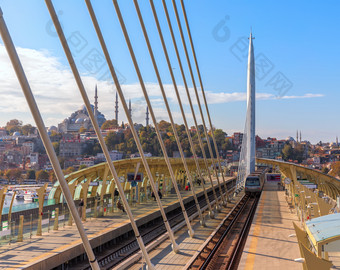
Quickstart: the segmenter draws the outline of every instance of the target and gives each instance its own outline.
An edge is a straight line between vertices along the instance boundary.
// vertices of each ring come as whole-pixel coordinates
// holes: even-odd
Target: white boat
[[[13,191],[12,190],[8,190],[6,193],[6,196],[12,196],[13,195]]]
[[[25,191],[24,196],[24,200],[27,201],[32,202],[33,201],[32,198],[33,193],[30,191]]]
[[[24,200],[24,193],[20,193],[16,194],[16,197],[14,197],[18,200]]]

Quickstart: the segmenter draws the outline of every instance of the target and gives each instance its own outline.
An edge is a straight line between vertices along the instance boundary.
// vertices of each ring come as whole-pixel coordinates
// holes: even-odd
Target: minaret
[[[302,138],[301,134],[301,130],[300,132],[300,144],[302,141],[301,137]]]
[[[336,146],[338,147],[339,146],[338,141],[338,136],[336,136]]]
[[[97,84],[95,87],[95,93],[94,100],[95,98],[94,105],[94,114],[97,120],[98,112],[98,103],[97,88]]]
[[[255,64],[254,55],[253,40],[252,33],[250,33],[249,42],[248,64],[247,73],[247,120],[246,127],[247,137],[246,135],[247,143],[247,159],[246,169],[247,167],[246,173],[249,174],[255,171]]]
[[[132,116],[132,112],[131,103],[131,99],[129,99],[129,114],[131,118]]]
[[[149,116],[148,105],[146,108],[146,127],[150,126],[149,125]]]
[[[298,131],[297,129],[296,136],[296,143],[298,143],[299,142]]]
[[[118,126],[118,92],[116,92],[116,96],[115,107],[115,119]]]

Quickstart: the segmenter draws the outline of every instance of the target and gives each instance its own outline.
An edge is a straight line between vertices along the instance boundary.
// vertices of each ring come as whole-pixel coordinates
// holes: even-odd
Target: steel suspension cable
[[[144,244],[135,221],[133,217],[132,213],[125,196],[124,191],[119,181],[118,176],[110,156],[96,119],[93,112],[87,95],[79,73],[76,66],[71,52],[62,29],[51,0],[46,0],[47,5],[53,22],[56,28],[59,37],[76,81],[80,92],[88,112],[89,116],[98,139],[106,159],[112,175],[116,184],[125,209],[128,215],[138,243],[149,267],[154,270],[154,268],[148,255]]]
[[[14,45],[6,25],[1,8],[0,6],[0,33],[18,79],[35,122],[52,166],[60,185],[71,214],[74,220],[86,253],[87,255],[92,269],[99,270],[100,268],[89,241],[77,210],[67,183],[66,181],[56,154],[48,135],[41,115],[30,86],[22,66]]]
[[[192,52],[200,84],[203,98],[207,114],[210,127],[212,133],[212,137],[216,154],[219,166],[219,170],[222,176],[224,185],[225,186],[225,190],[227,190],[227,188],[224,174],[222,168],[221,164],[221,160],[218,149],[216,141],[214,132],[213,131],[213,127],[207,102],[204,88],[198,63],[195,50],[193,41],[189,25],[186,11],[185,7],[184,2],[185,1],[181,0],[181,4],[187,30],[191,47]]]
[[[198,141],[201,149],[204,161],[204,162],[208,175],[212,188],[217,208],[218,212],[220,210],[219,207],[219,202],[213,183],[206,156],[205,152],[197,122],[194,109],[192,103],[184,71],[180,57],[177,45],[173,31],[172,25],[165,0],[162,0],[163,6],[166,16],[171,35],[174,46],[179,64],[183,80],[191,111],[194,121],[198,137]],[[222,194],[221,192],[221,196],[222,198]]]
[[[177,182],[175,178],[171,164],[162,138],[159,130],[158,125],[146,88],[142,77],[140,71],[139,66],[132,47],[131,41],[130,41],[120,9],[115,10],[121,20],[119,19],[121,23],[121,27],[124,28],[123,31],[130,53],[132,59],[139,79],[142,86],[143,93],[147,103],[151,117],[155,126],[155,129],[164,157],[166,163],[170,174],[170,177],[177,195],[183,214],[186,223],[188,228],[190,237],[194,237],[194,232],[190,223],[183,201],[182,197],[178,188]],[[138,4],[135,0],[134,3],[141,26],[148,48],[149,52],[154,68],[161,90],[164,99],[165,92],[162,84],[158,70],[148,37],[146,31],[140,11]],[[118,3],[116,0],[117,7],[119,7]],[[176,130],[174,128],[174,133]]]
[[[204,221],[200,207],[197,198],[194,186],[190,172],[186,162],[182,147],[180,141],[175,124],[173,119],[171,110],[167,100],[167,97],[165,93],[164,87],[158,68],[153,52],[151,44],[147,33],[142,15],[137,0],[134,0],[134,2],[136,9],[147,45],[149,52],[157,78],[161,91],[162,95],[170,121],[174,134],[177,145],[180,153],[181,159],[183,164],[190,184],[192,188],[192,192],[197,210],[201,221],[201,224],[204,225]],[[175,186],[176,193],[178,192],[180,198],[180,193],[178,189],[177,182]],[[183,205],[182,209],[185,209],[183,204],[182,197],[180,201],[181,205]],[[185,211],[185,218],[189,220]],[[190,226],[190,221],[189,224]]]
[[[188,125],[183,107],[175,78],[168,53],[165,43],[161,28],[159,22],[156,10],[154,5],[153,0],[150,0],[150,3],[153,14],[156,24],[161,42],[167,63],[168,67],[172,80],[176,95],[180,108],[186,131],[191,149],[194,159],[198,176],[202,180],[203,178],[201,170],[196,153]],[[209,198],[208,197],[205,186],[202,181],[203,190],[208,207],[210,214],[211,217],[214,217],[214,213],[212,210]],[[187,172],[190,176],[191,178],[191,174]]]
[[[142,160],[143,165],[149,179],[151,187],[155,197],[163,219],[165,226],[170,238],[172,245],[173,251],[177,253],[179,250],[177,243],[175,241],[174,236],[168,221],[154,182],[153,176],[151,172],[143,150],[137,133],[132,120],[126,101],[117,76],[114,68],[105,42],[99,25],[96,17],[90,0],[85,0],[98,38],[100,43],[106,60],[112,77],[113,79],[127,118],[129,125],[140,155]],[[143,252],[143,256],[150,262],[147,261],[148,267],[150,265],[153,267],[150,260],[147,254],[146,258]]]
[[[133,62],[135,70],[137,74],[142,90],[144,96],[153,122],[155,127],[155,129],[164,157],[166,163],[169,171],[172,182],[176,191],[176,193],[181,205],[182,211],[188,227],[190,236],[192,237],[194,236],[194,232],[191,227],[180,193],[178,189],[177,182],[174,175],[171,164],[170,160],[169,160],[165,146],[159,130],[157,121],[146,89],[136,57],[125,25],[117,0],[113,0],[114,5],[123,34],[130,53],[131,58]],[[174,244],[175,246],[175,241],[173,237]],[[170,229],[170,224],[169,227]]]
[[[213,166],[216,177],[220,191],[222,200],[223,200],[223,203],[226,207],[226,201],[223,193],[221,187],[217,170],[216,168],[213,154],[210,141],[210,138],[207,131],[204,117],[196,85],[195,80],[193,73],[189,56],[186,44],[184,37],[182,26],[180,20],[178,11],[177,6],[175,2],[175,0],[172,0],[173,5],[179,30],[187,62],[195,94],[197,100],[198,106],[202,120],[203,128],[204,132],[207,142],[208,148],[212,162],[212,166]],[[212,132],[213,134],[213,129]]]

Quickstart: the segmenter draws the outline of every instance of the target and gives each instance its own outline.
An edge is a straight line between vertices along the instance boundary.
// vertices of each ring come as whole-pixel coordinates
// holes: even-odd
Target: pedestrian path
[[[242,256],[239,266],[239,270],[265,270],[280,269],[284,270],[289,269],[289,270],[302,269],[302,264],[293,260],[300,257],[300,252],[296,237],[288,237],[294,235],[293,221],[299,224],[299,220],[295,214],[291,212],[286,201],[284,191],[278,190],[278,186],[276,182],[271,183],[267,182],[264,187],[249,234]]]

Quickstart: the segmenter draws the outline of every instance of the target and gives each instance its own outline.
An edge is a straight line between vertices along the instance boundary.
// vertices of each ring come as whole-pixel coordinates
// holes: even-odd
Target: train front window
[[[259,186],[260,182],[259,184],[259,179],[257,178],[248,178],[246,181],[246,185],[249,186]]]

